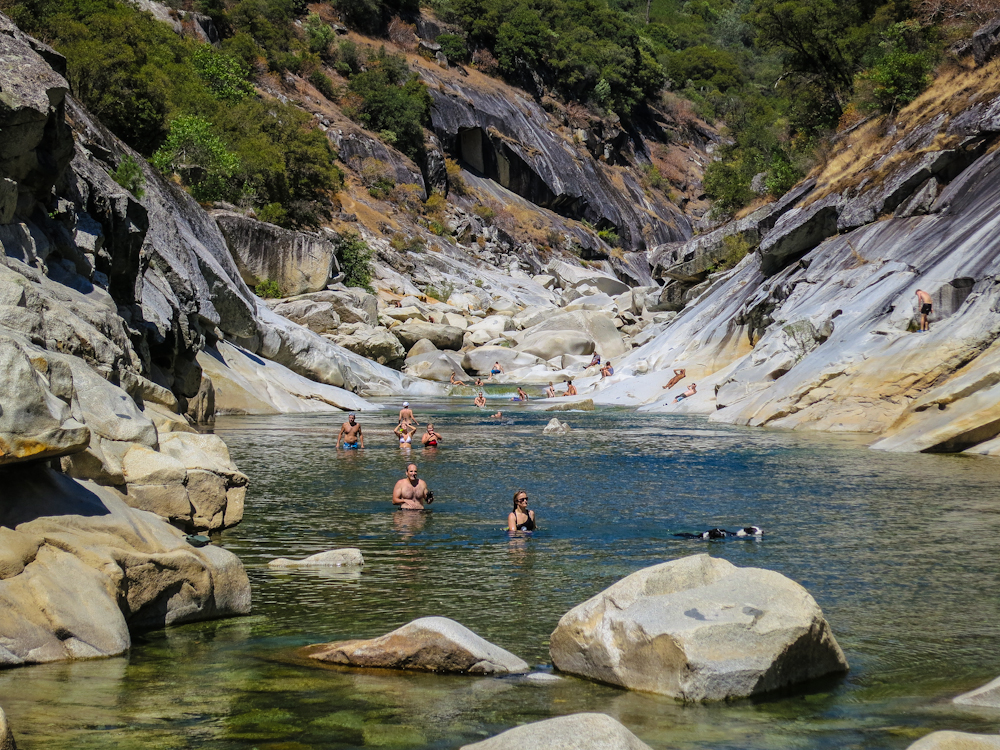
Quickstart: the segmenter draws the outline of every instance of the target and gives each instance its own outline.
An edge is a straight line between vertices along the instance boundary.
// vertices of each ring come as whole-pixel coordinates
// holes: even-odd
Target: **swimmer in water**
[[[406,466],[406,477],[398,481],[394,487],[392,495],[392,502],[399,510],[422,510],[434,500],[433,493],[429,490],[425,481],[418,478],[417,464],[411,463]]]
[[[533,531],[537,529],[534,511],[528,509],[527,505],[528,501],[528,495],[525,490],[521,489],[514,493],[513,500],[513,510],[508,516],[508,531]]]
[[[400,422],[395,429],[394,432],[398,436],[400,445],[407,445],[411,444],[413,435],[416,431],[416,427],[408,423]]]
[[[503,418],[502,411],[497,410],[499,411],[494,414],[490,416],[491,419],[501,419]]]
[[[428,423],[425,433],[420,440],[425,447],[433,447],[444,441],[439,432],[438,434],[434,428],[433,423]]]

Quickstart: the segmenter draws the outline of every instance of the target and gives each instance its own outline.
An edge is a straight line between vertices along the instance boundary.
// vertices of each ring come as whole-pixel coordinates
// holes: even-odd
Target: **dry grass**
[[[809,202],[858,186],[867,179],[867,185],[879,185],[899,165],[926,153],[954,147],[961,138],[944,134],[950,119],[978,101],[990,99],[1000,94],[1000,57],[978,69],[956,60],[943,66],[933,84],[913,102],[901,111],[893,122],[884,116],[865,122],[841,141],[832,145],[813,174],[817,179],[817,187]],[[932,121],[942,114],[946,115],[940,126],[940,131],[930,144],[919,149],[904,151],[881,163],[876,171],[873,167],[899,140],[914,129]],[[893,123],[896,131],[890,134]]]

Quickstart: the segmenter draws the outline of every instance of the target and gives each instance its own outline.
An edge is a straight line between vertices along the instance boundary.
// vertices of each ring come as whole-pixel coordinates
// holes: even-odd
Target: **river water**
[[[401,451],[391,434],[395,411],[360,415],[368,447],[362,451],[334,451],[340,415],[222,418],[216,427],[252,484],[244,523],[215,540],[244,559],[253,585],[254,613],[248,617],[194,624],[139,635],[127,657],[0,671],[0,703],[14,724],[21,750],[76,748],[186,748],[296,750],[310,748],[456,748],[522,723],[580,711],[601,711],[616,717],[655,749],[903,748],[932,729],[1000,732],[1000,711],[954,707],[948,699],[1000,675],[1000,463],[982,457],[887,454],[866,450],[864,438],[716,426],[698,418],[605,411],[558,414],[574,428],[565,437],[542,437],[541,429],[552,415],[495,400],[512,420],[503,425],[457,400],[413,404],[422,424],[431,417],[446,440],[436,449]],[[420,616],[448,616],[548,672],[548,636],[563,613],[620,578],[646,566],[698,552],[780,572],[804,585],[820,604],[851,664],[850,674],[783,695],[718,704],[688,705],[568,677],[552,682],[315,668],[296,660],[295,649],[310,643],[377,636]],[[367,564],[361,572],[269,570],[267,561],[349,546],[362,549]],[[433,514],[393,513],[389,494],[411,459],[436,494]],[[526,488],[541,529],[531,536],[511,537],[502,530],[516,488]],[[765,529],[761,541],[701,541],[675,538],[673,533],[748,524]]]

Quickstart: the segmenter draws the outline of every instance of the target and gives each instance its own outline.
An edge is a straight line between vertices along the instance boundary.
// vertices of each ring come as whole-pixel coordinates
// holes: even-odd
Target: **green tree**
[[[373,253],[371,249],[367,244],[357,233],[349,232],[341,236],[337,248],[341,270],[345,273],[344,284],[351,287],[360,287],[372,292],[371,279],[372,275],[371,264]]]
[[[249,79],[249,68],[243,60],[225,53],[219,53],[210,44],[204,44],[192,56],[191,60],[195,70],[215,97],[230,103],[237,103],[255,94],[255,90]]]
[[[181,116],[171,122],[168,136],[163,146],[153,155],[152,164],[162,173],[176,173],[189,186],[194,197],[201,202],[231,198],[239,192],[231,180],[241,166],[238,157],[227,149],[210,122],[198,116]]]
[[[904,106],[915,99],[930,83],[929,73],[935,61],[934,49],[928,44],[926,30],[916,21],[907,21],[894,24],[882,36],[878,51],[869,67],[857,75],[857,86],[862,105],[866,108],[889,112]]]

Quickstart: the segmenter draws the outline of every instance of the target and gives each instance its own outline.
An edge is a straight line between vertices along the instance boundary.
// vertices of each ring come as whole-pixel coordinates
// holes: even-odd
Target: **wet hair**
[[[517,499],[520,494],[524,494],[527,496],[528,494],[526,490],[521,488],[514,493],[513,498],[513,510],[516,510],[518,506],[518,502]]]

